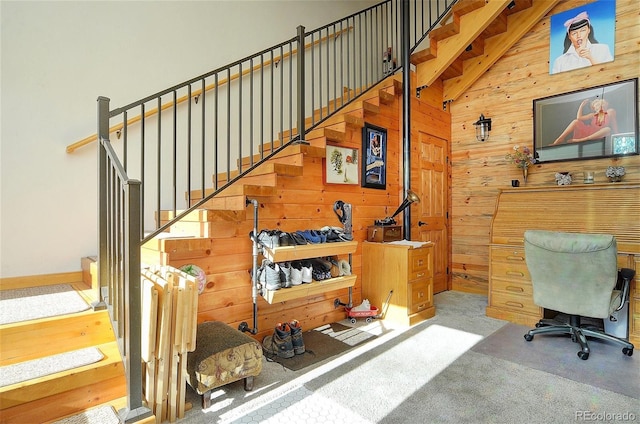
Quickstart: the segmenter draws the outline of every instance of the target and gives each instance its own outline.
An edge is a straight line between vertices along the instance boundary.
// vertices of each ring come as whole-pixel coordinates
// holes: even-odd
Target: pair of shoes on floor
[[[268,357],[272,357],[276,356],[280,358],[287,359],[294,357],[296,355],[300,355],[305,353],[305,347],[302,334],[302,328],[298,320],[294,320],[290,322],[279,323],[275,326],[274,333],[265,337],[262,344],[264,351]]]

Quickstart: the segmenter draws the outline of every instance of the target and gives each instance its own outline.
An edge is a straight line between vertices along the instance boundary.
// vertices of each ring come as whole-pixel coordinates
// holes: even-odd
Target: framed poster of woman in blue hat
[[[592,66],[603,63],[614,61],[615,33],[615,14],[616,4],[615,0],[599,0],[552,16],[550,22],[550,74],[554,74]]]

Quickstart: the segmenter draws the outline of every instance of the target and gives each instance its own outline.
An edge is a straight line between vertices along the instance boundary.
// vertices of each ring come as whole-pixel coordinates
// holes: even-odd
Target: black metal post
[[[299,142],[304,140],[305,132],[305,27],[300,25],[296,28],[298,29],[297,34],[298,39],[297,42],[297,91],[297,118],[298,138]]]
[[[410,132],[411,128],[410,105],[411,101],[410,76],[411,67],[410,60],[410,9],[409,0],[402,0],[401,4],[402,26],[402,57],[403,79],[403,97],[402,112],[403,120],[402,124],[403,132],[403,184],[405,192],[410,188],[411,161],[410,160]],[[404,237],[407,241],[411,239],[411,215],[410,208],[405,208],[403,215],[403,223]]]

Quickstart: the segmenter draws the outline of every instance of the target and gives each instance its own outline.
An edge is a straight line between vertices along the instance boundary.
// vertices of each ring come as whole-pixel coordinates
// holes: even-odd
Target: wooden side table
[[[369,299],[371,305],[381,308],[391,290],[393,291],[387,310],[380,310],[384,314],[384,320],[403,325],[412,325],[434,316],[436,311],[433,302],[433,244],[429,242],[422,245],[404,242],[389,243],[362,242],[362,286],[363,298]]]

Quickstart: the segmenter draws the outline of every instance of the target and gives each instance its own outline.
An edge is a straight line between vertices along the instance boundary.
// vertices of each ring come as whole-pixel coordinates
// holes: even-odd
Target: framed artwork
[[[387,160],[386,156],[387,140],[387,130],[367,123],[364,124],[363,131],[363,142],[362,149],[363,153],[362,168],[362,187],[381,189],[386,189],[386,178]]]
[[[555,74],[587,67],[602,63],[614,61],[616,12],[616,1],[610,0],[598,0],[591,3],[551,16],[550,21],[550,65],[549,74]]]
[[[359,152],[357,148],[348,148],[326,145],[326,164],[325,169],[326,183],[337,184],[346,184],[359,185]]]
[[[640,152],[638,138],[638,78],[598,86],[534,100],[533,105],[534,130],[533,134],[534,144],[534,156],[538,162],[546,162],[590,159],[617,156],[636,155]]]

